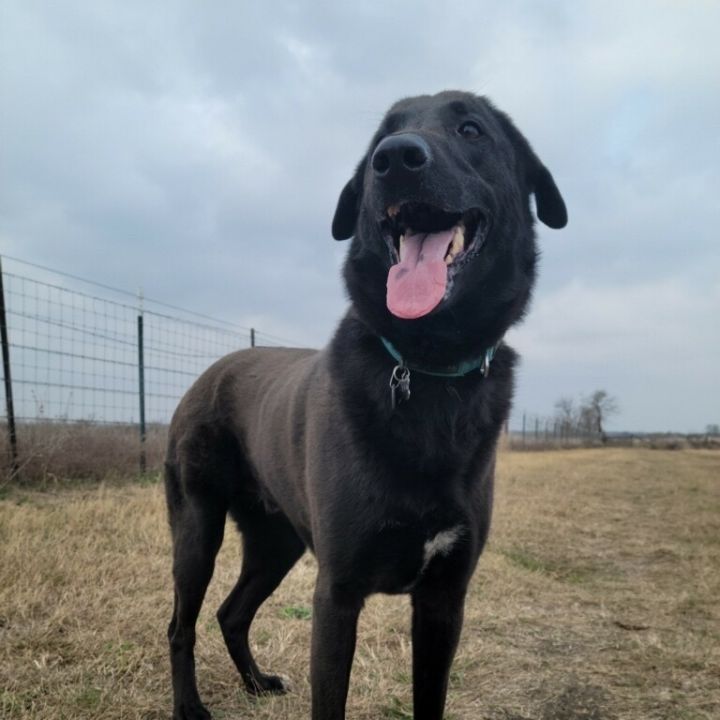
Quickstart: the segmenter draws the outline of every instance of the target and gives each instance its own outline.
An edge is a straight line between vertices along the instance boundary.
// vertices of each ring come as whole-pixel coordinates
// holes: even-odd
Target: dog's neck
[[[480,448],[490,455],[498,433],[509,411],[513,382],[512,378],[516,355],[505,343],[501,344],[493,361],[490,376],[484,378],[478,370],[461,376],[441,377],[411,371],[410,396],[403,395],[402,388],[397,383],[395,405],[392,396],[392,380],[398,361],[390,354],[378,335],[351,310],[343,320],[327,351],[330,382],[338,387],[332,392],[341,398],[348,421],[356,424],[368,438],[369,447],[383,447],[402,476],[414,473],[443,477],[449,476],[467,463],[470,456]]]
[[[380,336],[380,340],[387,351],[401,366],[413,371],[432,376],[449,378],[465,376],[472,372],[479,371],[484,378],[488,375],[492,360],[501,341],[487,348],[479,357],[448,365],[429,365],[425,363],[417,363],[404,357],[387,338]]]
[[[352,304],[345,319],[356,322],[365,330],[356,337],[358,342],[369,340],[373,347],[380,346],[383,355],[420,373],[442,377],[460,377],[488,367],[501,343],[507,326],[499,323],[490,327],[477,323],[465,337],[453,324],[451,317],[446,323],[436,318],[422,324],[418,321],[399,321],[391,316],[377,317],[365,307]]]

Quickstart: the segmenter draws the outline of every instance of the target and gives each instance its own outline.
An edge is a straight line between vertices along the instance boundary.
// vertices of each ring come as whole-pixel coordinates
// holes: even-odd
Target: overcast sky
[[[357,2],[171,2],[2,0],[0,16],[0,252],[131,290],[141,286],[149,296],[317,347],[327,342],[347,303],[338,273],[348,244],[332,241],[329,227],[337,197],[388,105],[402,96],[454,88],[486,94],[513,117],[555,177],[569,207],[570,225],[560,232],[538,226],[542,255],[540,279],[529,318],[508,339],[523,355],[515,404],[515,426],[523,412],[549,414],[560,395],[578,396],[602,387],[617,397],[621,409],[612,429],[693,431],[720,421],[720,259],[717,236],[720,225],[720,4],[714,0],[435,2],[390,0]]]

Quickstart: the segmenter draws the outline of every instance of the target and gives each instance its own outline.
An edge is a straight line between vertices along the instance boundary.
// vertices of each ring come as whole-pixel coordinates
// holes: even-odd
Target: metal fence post
[[[250,332],[250,341],[251,347],[255,347],[255,329],[251,327]]]
[[[145,446],[146,436],[145,407],[145,388],[144,365],[144,330],[143,315],[141,311],[137,318],[138,350],[139,395],[139,414],[140,422],[139,426],[140,438],[140,454],[139,461],[141,474],[146,473],[146,450]]]
[[[2,343],[2,351],[8,430],[10,450],[11,470],[12,477],[17,476],[19,468],[18,463],[17,437],[16,430],[11,375],[8,331],[7,326],[5,300],[3,280],[2,261],[0,256],[0,331]]]

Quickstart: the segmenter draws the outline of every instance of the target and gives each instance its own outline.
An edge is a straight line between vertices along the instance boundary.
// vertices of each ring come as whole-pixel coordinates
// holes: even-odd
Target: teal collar
[[[389,340],[381,336],[380,338],[384,346],[388,352],[400,365],[414,371],[424,374],[439,377],[462,377],[479,368],[483,377],[487,377],[489,373],[490,364],[495,354],[500,342],[486,350],[481,358],[462,362],[454,365],[436,367],[432,369],[407,363],[396,348],[392,344]]]

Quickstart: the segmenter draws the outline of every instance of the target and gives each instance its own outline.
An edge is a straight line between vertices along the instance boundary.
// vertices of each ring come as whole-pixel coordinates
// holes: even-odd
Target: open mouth
[[[486,221],[485,215],[478,209],[471,209],[462,213],[448,212],[428,204],[415,202],[406,202],[387,207],[385,218],[380,222],[383,233],[389,245],[393,259],[402,261],[406,238],[421,235],[444,235],[447,231],[452,230],[443,258],[446,265],[450,265],[470,254],[473,249],[478,249],[484,240]]]
[[[449,282],[468,258],[472,256],[481,248],[486,236],[488,224],[486,217],[479,209],[471,209],[461,213],[448,212],[425,203],[409,202],[389,206],[381,223],[381,229],[388,245],[393,263],[388,274],[387,289],[387,308],[396,316],[405,319],[416,319],[431,312],[445,297],[450,287]]]

